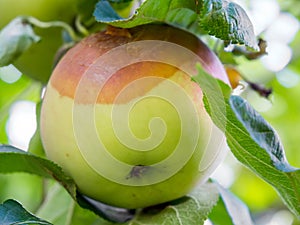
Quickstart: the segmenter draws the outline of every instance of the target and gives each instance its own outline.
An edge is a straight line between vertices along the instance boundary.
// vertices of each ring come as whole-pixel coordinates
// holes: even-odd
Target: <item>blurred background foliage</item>
[[[242,90],[241,95],[249,101],[266,119],[277,131],[284,145],[288,161],[295,167],[300,167],[300,82],[300,34],[299,30],[300,10],[300,0],[240,0],[235,2],[239,3],[247,12],[253,24],[257,35],[267,41],[267,55],[257,60],[249,60],[242,56],[235,57],[235,68],[248,80],[272,88],[272,94],[267,98],[261,96],[242,81],[238,89]],[[36,117],[36,104],[40,101],[43,88],[42,84],[23,75],[13,67],[9,66],[5,68],[0,68],[0,143],[13,145],[28,151],[30,140],[37,128]],[[300,224],[286,208],[274,190],[270,186],[244,167],[229,153],[227,158],[214,174],[213,177],[243,200],[249,207],[257,224],[272,225],[279,225]],[[41,178],[26,174],[15,174],[11,175],[0,175],[0,202],[12,198],[22,202],[23,206],[34,213],[46,193],[43,187]],[[32,143],[40,148],[40,143]]]

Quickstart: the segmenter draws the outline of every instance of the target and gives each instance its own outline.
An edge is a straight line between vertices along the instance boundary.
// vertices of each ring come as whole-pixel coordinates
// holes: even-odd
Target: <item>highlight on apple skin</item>
[[[205,182],[226,155],[225,135],[213,124],[203,105],[201,88],[191,80],[191,76],[197,74],[196,63],[200,62],[207,72],[229,84],[226,73],[221,63],[211,50],[200,40],[188,32],[165,25],[148,25],[128,29],[109,28],[105,31],[90,35],[66,53],[54,70],[47,87],[43,102],[41,114],[41,134],[44,147],[48,158],[59,164],[74,180],[82,194],[107,204],[125,208],[141,208],[173,200],[188,194],[198,185]]]

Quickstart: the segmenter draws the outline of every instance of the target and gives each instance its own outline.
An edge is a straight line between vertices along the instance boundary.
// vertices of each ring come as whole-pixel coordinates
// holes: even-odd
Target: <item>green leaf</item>
[[[231,218],[228,213],[224,202],[221,197],[219,200],[217,204],[213,209],[211,213],[209,215],[209,219],[213,224],[214,225],[234,225]]]
[[[73,215],[71,220],[69,224],[72,225],[108,225],[119,224],[121,223],[116,223],[105,220],[99,217],[95,214],[90,211],[83,208],[76,204],[74,208]]]
[[[230,96],[230,87],[221,81],[214,78],[199,68],[199,75],[193,78],[200,86],[204,93],[204,100],[207,110],[215,124],[221,129],[225,131],[227,142],[231,150],[237,159],[263,179],[274,187],[288,207],[296,216],[300,218],[300,170],[290,166],[286,160],[284,150],[276,133],[271,127],[245,100],[238,96]]]
[[[102,0],[97,3],[94,15],[99,23],[100,22],[123,28],[131,28],[140,25],[151,23],[165,23],[188,31],[196,35],[200,35],[206,33],[217,37],[225,41],[227,44],[234,43],[244,44],[254,49],[258,49],[254,33],[252,24],[245,12],[238,4],[220,0],[203,1],[185,0],[187,1],[177,0],[148,0],[143,3],[130,18],[121,18],[113,9],[108,0]]]
[[[43,218],[51,222],[56,225],[83,225],[81,224],[88,225],[111,225],[116,223],[106,221],[95,214],[89,210],[84,209],[80,207],[62,187],[56,183],[53,184],[51,183],[48,188],[49,188],[46,195],[43,203],[38,210],[36,214],[38,217]]]
[[[2,29],[0,33],[0,66],[6,66],[10,64],[15,60],[34,43],[38,42],[40,39],[34,32],[31,25],[25,22],[22,17],[18,17],[10,22],[7,26]]]
[[[16,224],[14,225],[23,224],[37,224],[50,225],[52,224],[44,220],[42,220],[36,217],[28,212],[17,202],[13,200],[8,200],[1,204],[0,205],[0,221],[1,225],[9,225]]]
[[[64,173],[60,167],[51,161],[37,156],[27,152],[18,149],[11,146],[4,145],[0,145],[0,173],[26,172],[32,174],[38,175],[46,178],[50,178],[54,179],[62,184],[68,191],[72,196],[76,196],[76,189],[74,181]]]
[[[275,188],[289,208],[296,216],[300,218],[300,170],[290,166],[286,159],[284,150],[276,133],[268,123],[243,99],[237,96],[232,96],[230,99],[230,104],[236,117],[244,129],[232,130],[235,132],[239,132],[240,136],[236,138],[231,137],[227,142],[238,159]],[[246,143],[249,136],[253,139],[252,143]]]
[[[263,117],[254,110],[245,100],[240,97],[236,96],[232,96],[230,99],[230,105],[238,119],[244,126],[249,133],[253,140],[262,148],[268,153],[273,165],[279,170],[286,172],[292,172],[296,170],[289,165],[285,156],[283,147],[275,130],[265,121]]]
[[[70,195],[59,185],[55,184],[50,184],[47,190],[47,192],[44,200],[42,204],[36,213],[36,215],[49,221],[56,225],[68,225],[68,219],[69,221],[75,204],[74,202]]]
[[[204,95],[203,101],[204,101],[206,109],[213,121],[221,130],[225,132],[227,127],[227,123],[228,99],[231,94],[231,88],[220,80],[214,78],[209,74],[205,72],[200,64],[197,65],[198,71],[198,75],[191,78],[198,83],[202,90]]]
[[[217,186],[213,183],[207,183],[198,187],[192,192],[185,197],[171,203],[167,205],[162,205],[162,209],[159,209],[159,206],[155,206],[152,208],[147,208],[142,211],[128,224],[133,225],[137,225],[141,224],[146,225],[154,225],[167,224],[178,225],[183,224],[196,225],[200,225],[204,223],[212,209],[216,204],[218,200],[219,196],[218,190]]]
[[[23,207],[32,212],[34,212],[39,206],[43,200],[44,194],[44,179],[38,176],[25,173],[15,173],[11,174],[0,174],[0,203],[8,199],[14,199],[22,203]]]
[[[186,21],[191,20],[191,15],[194,20],[197,19],[197,14],[192,11],[196,10],[196,3],[192,0],[183,1],[177,0],[147,0],[137,9],[135,14],[131,17],[126,19],[120,17],[116,12],[112,13],[113,9],[107,0],[101,0],[96,6],[94,14],[98,22],[102,22],[107,23],[114,26],[125,28],[129,28],[149,23],[156,22],[161,22],[161,23],[169,21],[170,23],[174,20],[171,19],[174,18],[174,12],[178,12],[176,11],[182,9],[186,12],[187,20],[182,16],[186,14],[184,13],[180,17],[184,25],[190,24]],[[178,18],[176,21],[179,23],[181,22]],[[176,24],[179,26],[181,24]]]
[[[248,207],[239,199],[228,190],[223,187],[219,184],[215,182],[217,186],[219,191],[220,197],[219,201],[217,205],[209,216],[209,218],[213,223],[215,225],[237,225],[241,224],[246,225],[252,225],[254,224],[251,218],[251,216]]]
[[[232,43],[235,44],[244,44],[256,50],[259,50],[254,32],[253,26],[249,18],[243,8],[236,3],[225,0],[203,0],[201,5],[200,12],[200,25],[207,33],[223,40],[228,44]]]
[[[252,225],[254,224],[251,218],[250,213],[248,207],[235,196],[229,191],[221,186],[219,185],[218,184],[218,188],[222,201],[223,201],[227,211],[232,220],[233,224],[237,225],[241,224],[246,225]]]

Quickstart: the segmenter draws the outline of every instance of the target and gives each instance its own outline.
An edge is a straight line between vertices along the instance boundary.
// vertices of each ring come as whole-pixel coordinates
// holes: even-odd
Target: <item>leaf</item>
[[[1,204],[0,205],[0,221],[1,225],[9,225],[16,224],[14,225],[23,224],[37,224],[50,225],[52,224],[48,222],[40,219],[31,214],[24,209],[21,204],[13,200],[8,200]]]
[[[217,205],[209,216],[209,219],[216,225],[218,224],[223,225],[237,225],[241,224],[246,225],[252,225],[254,224],[251,218],[248,207],[239,199],[228,190],[221,186],[221,185],[214,181],[218,189],[220,196],[220,197],[219,201]]]
[[[4,145],[0,145],[0,173],[25,172],[32,174],[38,175],[46,178],[50,178],[54,179],[62,184],[68,191],[72,196],[76,196],[76,189],[74,181],[69,177],[63,173],[62,169],[51,161],[34,155],[24,151],[18,149],[11,146]]]
[[[203,0],[202,6],[200,10],[200,25],[207,33],[223,40],[228,44],[243,44],[257,50],[259,49],[257,43],[252,23],[243,8],[236,3],[225,0]]]
[[[0,35],[0,67],[9,65],[15,60],[34,43],[38,42],[40,39],[34,32],[31,25],[25,22],[22,17],[18,17],[13,20],[5,27],[1,30]]]
[[[83,225],[81,224],[88,225],[86,224],[95,225],[110,225],[117,224],[103,219],[99,217],[95,214],[90,211],[83,208],[76,204],[74,207],[74,209],[72,217],[69,224],[72,225]],[[118,224],[120,224],[121,223],[116,223]]]
[[[217,37],[225,41],[227,44],[234,43],[244,44],[252,48],[257,50],[258,48],[252,24],[245,12],[239,5],[223,0],[200,1],[188,0],[184,1],[176,0],[146,0],[136,11],[131,17],[125,19],[119,16],[113,9],[108,0],[102,0],[97,3],[94,13],[96,21],[123,28],[130,28],[141,25],[151,23],[165,23],[188,31],[196,35],[200,35],[206,33]]]
[[[213,209],[211,213],[209,215],[209,219],[212,223],[214,225],[234,225],[231,218],[228,213],[224,202],[221,197],[219,200],[217,204]]]
[[[198,83],[202,90],[204,95],[203,101],[204,101],[206,109],[213,121],[221,130],[225,132],[227,127],[227,123],[228,99],[231,93],[231,89],[228,85],[217,79],[212,77],[211,75],[205,72],[200,64],[197,65],[198,71],[198,75],[191,78]]]
[[[208,215],[216,204],[218,200],[219,196],[218,189],[214,183],[206,183],[196,188],[196,190],[192,192],[188,195],[174,202],[167,205],[162,205],[162,209],[159,209],[159,206],[155,206],[152,208],[148,208],[141,211],[133,220],[128,223],[128,225],[137,225],[141,224],[146,225],[155,225],[168,224],[177,225],[184,224],[195,225],[199,225],[203,224],[206,219]]]
[[[83,225],[81,224],[88,225],[112,225],[116,223],[106,221],[95,214],[89,210],[80,207],[62,187],[56,183],[52,183],[46,188],[49,188],[46,195],[43,203],[36,213],[36,215],[49,221],[56,225]]]
[[[233,224],[237,225],[241,224],[246,225],[252,225],[254,224],[251,218],[248,207],[235,196],[230,192],[221,186],[217,184],[222,201],[223,201],[227,211],[232,220]]]
[[[230,96],[230,87],[221,81],[214,78],[205,72],[200,67],[198,76],[193,78],[200,86],[204,93],[204,100],[206,108],[211,117],[214,122],[220,129],[224,130],[227,138],[227,142],[231,150],[237,159],[263,179],[274,187],[288,207],[296,216],[300,218],[300,170],[290,166],[286,160],[284,150],[276,133],[271,127],[245,100],[238,96]]]
[[[261,148],[265,149],[269,155],[274,166],[279,170],[286,172],[291,172],[295,170],[294,168],[289,165],[285,156],[283,147],[280,142],[279,138],[277,134],[273,129],[245,100],[237,96],[232,96],[230,99],[230,105],[238,119],[244,126],[247,130],[254,141],[259,144]]]
[[[68,221],[72,215],[73,213],[73,209],[75,204],[73,200],[69,194],[67,193],[65,189],[55,183],[53,185],[51,182],[51,184],[47,186],[47,192],[44,200],[42,204],[39,208],[36,213],[36,215],[49,221],[56,225],[69,225]]]
[[[33,175],[26,173],[16,173],[12,174],[0,174],[0,203],[8,199],[14,199],[22,203],[23,207],[30,211],[34,212],[39,206],[43,200],[44,194],[44,182],[43,178]]]
[[[110,12],[114,9],[110,5],[108,0],[102,0],[97,3],[94,15],[97,21],[107,23],[114,26],[125,28],[129,28],[149,23],[156,22],[161,22],[172,23],[176,25],[173,21],[177,21],[179,27],[181,22],[186,26],[192,22],[191,16],[193,20],[197,19],[197,14],[193,11],[196,10],[196,3],[192,0],[183,1],[175,0],[150,0],[144,1],[142,5],[137,9],[135,14],[131,17],[126,19],[120,17],[116,12],[112,13]],[[183,10],[180,16],[174,20],[175,14],[174,12],[178,12],[178,10]],[[187,19],[183,19],[185,15]]]
[[[243,99],[237,96],[232,96],[230,99],[230,104],[239,122],[244,126],[242,131],[241,129],[235,130],[235,132],[240,132],[240,136],[236,139],[232,137],[228,140],[228,144],[234,152],[238,151],[243,145],[243,151],[236,152],[236,157],[253,171],[274,187],[292,212],[300,219],[300,170],[289,165],[286,159],[284,150],[276,133],[266,121]],[[253,141],[252,143],[245,143],[250,135]]]

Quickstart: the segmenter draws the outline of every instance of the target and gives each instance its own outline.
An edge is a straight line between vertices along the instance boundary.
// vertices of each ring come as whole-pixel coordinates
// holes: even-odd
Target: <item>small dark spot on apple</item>
[[[145,172],[147,172],[150,168],[150,166],[140,165],[136,165],[136,167],[135,165],[127,176],[126,179],[135,178],[141,178]]]

